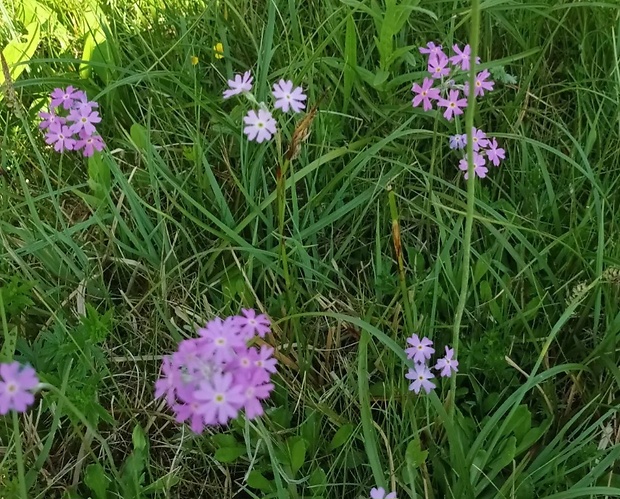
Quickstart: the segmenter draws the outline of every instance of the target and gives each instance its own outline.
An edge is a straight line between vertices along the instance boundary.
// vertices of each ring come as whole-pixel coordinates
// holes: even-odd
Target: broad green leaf
[[[107,499],[108,496],[107,492],[111,482],[111,479],[107,476],[103,467],[98,463],[87,465],[84,476],[84,483],[94,495],[94,499]]]
[[[0,351],[0,362],[8,362],[12,361],[14,356],[16,345],[18,333],[17,327],[13,327],[4,331],[4,342]]]
[[[39,44],[40,38],[40,24],[35,21],[26,26],[27,33],[24,37],[23,42],[21,39],[13,40],[6,45],[2,51],[8,65],[10,74],[14,82],[28,66],[27,63],[33,56]],[[3,71],[0,71],[0,85],[4,84],[5,79]],[[2,100],[4,94],[0,92],[0,100]]]
[[[269,480],[256,470],[252,470],[249,474],[247,480],[247,484],[251,487],[262,491],[263,492],[272,492],[275,488],[273,482]]]
[[[342,425],[337,431],[331,441],[328,447],[328,450],[331,451],[343,445],[348,441],[352,434],[355,428],[354,425],[347,423],[349,424]]]
[[[240,457],[246,455],[247,452],[245,447],[241,446],[234,447],[224,447],[216,450],[214,458],[221,463],[231,463],[235,461]]]
[[[324,494],[327,486],[327,477],[325,471],[321,468],[315,468],[310,475],[308,479],[308,482],[312,497],[317,498]]]
[[[420,467],[425,461],[428,455],[428,451],[421,448],[421,440],[417,437],[408,444],[406,451],[406,457],[407,465],[413,467]]]
[[[307,447],[304,439],[300,437],[292,437],[287,440],[287,445],[289,453],[290,464],[293,476],[296,476],[298,472],[305,462],[306,450]]]

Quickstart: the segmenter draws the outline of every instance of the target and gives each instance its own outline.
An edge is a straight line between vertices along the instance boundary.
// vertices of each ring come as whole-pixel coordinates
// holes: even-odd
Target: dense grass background
[[[446,139],[454,131],[442,118],[411,107],[410,84],[423,78],[425,64],[416,47],[432,40],[448,45],[468,42],[472,8],[467,1],[412,1],[403,27],[390,38],[384,29],[391,2],[344,0],[299,1],[13,0],[1,3],[1,45],[25,43],[8,65],[23,71],[13,84],[19,103],[16,109],[6,97],[0,103],[2,129],[0,193],[0,316],[5,339],[2,355],[30,363],[58,392],[45,390],[36,407],[21,419],[29,497],[279,497],[360,497],[376,484],[397,489],[400,497],[554,498],[619,496],[617,414],[620,253],[617,217],[620,162],[620,6],[617,2],[527,1],[488,0],[481,3],[480,56],[497,78],[496,90],[479,102],[474,123],[497,137],[507,150],[507,160],[476,186],[470,284],[461,329],[456,394],[444,382],[430,398],[408,393],[401,347],[412,332],[430,336],[440,348],[451,342],[461,280],[467,188]],[[281,370],[267,416],[197,437],[176,424],[152,392],[161,357],[213,315],[236,313],[241,306],[265,310],[273,319]],[[285,239],[291,277],[287,285],[280,257],[275,175],[295,122],[282,123],[283,137],[265,146],[246,142],[240,130],[246,104],[220,98],[226,77],[251,68],[258,99],[267,99],[272,82],[282,77],[302,84],[319,108],[310,137],[288,176]],[[76,155],[57,156],[44,145],[35,118],[52,88],[71,84],[84,89],[100,103],[107,151],[89,163]],[[0,422],[0,497],[17,497],[14,433],[9,418]],[[387,187],[395,194],[406,273],[406,298],[400,289]],[[403,305],[412,305],[414,331],[406,327]],[[223,42],[225,58],[216,59],[213,45]]]

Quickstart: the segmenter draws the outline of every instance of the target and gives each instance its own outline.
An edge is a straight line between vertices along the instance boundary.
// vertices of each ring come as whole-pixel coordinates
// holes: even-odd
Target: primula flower
[[[68,110],[72,107],[74,100],[81,96],[82,92],[76,89],[72,86],[69,86],[65,89],[59,88],[54,89],[51,95],[51,107],[54,108],[61,106],[66,110]]]
[[[89,136],[95,133],[96,129],[94,124],[101,122],[101,119],[98,112],[91,110],[89,106],[84,106],[78,111],[77,109],[71,110],[67,118],[70,121],[76,122],[69,128],[73,134],[83,131]]]
[[[451,136],[449,139],[449,147],[452,149],[464,149],[466,146],[467,139],[467,135],[465,134],[458,134]]]
[[[438,79],[448,75],[450,73],[450,69],[447,66],[449,60],[447,56],[441,52],[440,54],[430,57],[428,65],[428,70],[433,78]]]
[[[254,110],[250,110],[246,116],[243,119],[247,126],[243,130],[249,140],[256,140],[256,142],[261,143],[266,140],[270,140],[276,132],[276,122],[269,111],[263,109],[259,109],[257,114]]]
[[[462,51],[456,43],[453,47],[453,49],[456,55],[450,57],[450,62],[454,65],[459,67],[463,70],[467,71],[470,69],[470,65],[471,49],[469,44],[466,45]],[[480,57],[476,57],[476,64],[480,64]]]
[[[370,492],[370,498],[373,499],[397,499],[396,492],[391,492],[386,494],[386,493],[385,489],[381,487],[376,487],[378,488],[372,488]]]
[[[72,138],[73,134],[68,126],[56,124],[49,127],[49,130],[45,137],[45,142],[50,145],[54,143],[54,149],[58,152],[62,152],[65,150],[73,150],[76,144],[76,140]]]
[[[22,366],[19,362],[15,362],[0,364],[0,415],[5,415],[11,410],[18,412],[24,412],[34,401],[34,396],[32,392],[39,383],[35,370],[29,366]]]
[[[408,373],[404,376],[413,382],[409,385],[409,390],[414,391],[417,395],[421,389],[424,389],[427,394],[435,388],[435,385],[430,381],[434,376],[426,364],[416,364],[413,369],[409,369]]]
[[[488,141],[486,133],[472,126],[472,136],[473,150],[477,152],[479,150],[487,147],[489,141]],[[467,136],[465,133],[465,145],[467,142]]]
[[[440,45],[435,45],[435,43],[431,41],[427,43],[426,47],[419,47],[419,49],[420,53],[429,55],[429,57],[445,55],[443,51],[442,50],[442,46]]]
[[[477,75],[475,81],[475,85],[474,96],[478,97],[484,95],[485,91],[492,91],[494,87],[494,81],[486,81],[491,76],[488,70],[485,69]],[[469,96],[469,84],[467,81],[464,86],[464,91],[465,95]]]
[[[94,155],[94,151],[102,151],[105,146],[103,139],[98,135],[91,135],[87,134],[83,129],[79,135],[81,139],[77,141],[74,147],[74,150],[82,150],[84,157],[90,157]]]
[[[305,109],[305,101],[307,97],[303,93],[303,89],[299,86],[293,89],[293,81],[286,81],[281,79],[279,82],[273,85],[273,95],[276,100],[274,107],[280,109],[284,112],[288,112],[290,108],[296,113],[298,113]]]
[[[447,345],[445,348],[446,356],[438,360],[435,369],[439,371],[442,377],[450,377],[453,371],[454,373],[458,372],[458,367],[459,361],[453,358],[454,354],[454,349],[450,349]]]
[[[435,351],[432,347],[433,343],[431,340],[426,337],[420,339],[417,334],[413,334],[410,338],[407,339],[407,343],[412,347],[405,349],[405,353],[407,354],[408,358],[413,359],[417,363],[425,363]]]
[[[505,151],[503,148],[499,148],[497,142],[495,138],[491,139],[493,140],[488,141],[486,152],[487,157],[495,166],[499,166],[501,160],[505,159]]]
[[[45,112],[40,112],[39,116],[42,120],[38,127],[42,130],[44,130],[48,128],[53,125],[62,125],[66,123],[66,119],[58,115],[51,109],[49,113]]]
[[[165,397],[166,404],[171,408],[178,422],[188,422],[193,432],[200,433],[208,425],[224,424],[236,417],[241,409],[245,409],[246,417],[250,420],[263,414],[262,401],[267,399],[274,388],[270,375],[276,372],[276,361],[272,356],[274,349],[263,345],[260,350],[246,345],[260,332],[253,326],[248,329],[248,320],[254,318],[258,324],[264,325],[266,320],[251,310],[244,310],[244,315],[225,318],[215,318],[199,329],[200,337],[184,340],[179,343],[177,351],[163,359],[160,379],[155,384],[155,398]]]
[[[236,316],[235,319],[239,328],[240,328],[242,334],[246,335],[249,337],[256,335],[260,336],[263,339],[270,330],[270,320],[263,314],[257,315],[255,311],[251,309],[242,309],[242,315]]]
[[[432,88],[433,80],[429,78],[425,78],[421,86],[417,83],[413,83],[412,92],[416,94],[412,101],[413,107],[418,107],[422,102],[424,111],[428,111],[432,109],[432,104],[431,99],[436,100],[440,98],[440,91],[436,88]]]
[[[252,89],[253,76],[252,78],[250,71],[246,71],[243,75],[239,74],[235,75],[234,80],[228,80],[229,89],[224,91],[223,96],[225,100],[235,95],[240,94],[244,92],[250,92]]]
[[[448,120],[452,120],[454,116],[463,114],[462,108],[467,106],[467,99],[459,99],[459,90],[450,90],[449,99],[439,98],[437,105],[440,107],[446,107],[446,111],[443,113],[444,117]]]
[[[475,152],[473,153],[474,171],[475,175],[481,178],[485,178],[488,170],[485,165],[486,161],[484,157],[480,154]],[[459,163],[459,169],[465,172],[464,177],[467,181],[469,175],[468,170],[468,163],[466,158],[462,158]]]

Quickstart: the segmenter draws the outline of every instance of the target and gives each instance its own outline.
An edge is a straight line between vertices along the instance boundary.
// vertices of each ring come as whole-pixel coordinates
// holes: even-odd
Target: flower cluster
[[[223,92],[224,99],[228,99],[235,95],[244,94],[259,106],[259,110],[250,110],[243,120],[246,125],[243,130],[249,140],[261,143],[272,138],[277,131],[276,122],[272,114],[264,103],[257,103],[255,98],[251,94],[253,86],[253,78],[249,70],[242,75],[237,73],[233,80],[228,80],[229,88]],[[282,79],[274,84],[272,94],[275,100],[274,108],[286,113],[290,111],[298,113],[305,109],[305,101],[307,97],[300,86],[294,88],[293,82]]]
[[[255,336],[264,337],[270,330],[270,320],[263,314],[258,315],[251,309],[242,311],[241,315],[228,317],[224,319],[217,317],[198,330],[199,337],[182,341],[173,355],[164,357],[162,365],[162,376],[155,384],[155,398],[165,397],[166,402],[173,411],[178,422],[188,421],[194,433],[201,433],[206,425],[222,425],[237,417],[240,410],[244,409],[247,418],[252,419],[263,414],[262,400],[267,399],[274,387],[270,380],[272,374],[276,372],[276,361],[273,357],[274,349],[263,345],[260,349],[247,345]]]
[[[414,96],[412,102],[413,108],[422,105],[423,111],[432,111],[434,103],[439,108],[445,108],[443,115],[448,121],[452,121],[455,117],[463,114],[468,102],[467,98],[470,92],[468,71],[472,70],[470,66],[471,50],[468,44],[462,50],[456,43],[453,47],[454,55],[450,56],[443,51],[441,45],[437,45],[433,42],[429,42],[425,47],[420,47],[420,52],[428,56],[427,67],[430,77],[424,78],[422,84],[414,83],[412,89]],[[497,167],[505,157],[505,150],[499,147],[495,138],[488,139],[485,133],[474,128],[474,173],[481,178],[486,177],[488,170],[486,166],[487,160]],[[490,78],[489,70],[482,70],[475,75],[474,97],[480,97],[493,90],[495,84]],[[457,134],[450,137],[450,149],[465,149],[467,141],[467,134]],[[459,168],[465,172],[465,179],[468,178],[467,158],[463,158],[459,164]],[[476,57],[476,65],[480,63],[480,58]]]
[[[379,487],[377,488],[372,488],[370,492],[370,498],[373,499],[397,499],[396,492],[394,492],[386,493],[385,489],[383,487]]]
[[[408,389],[418,394],[422,388],[428,393],[436,387],[430,380],[435,377],[428,365],[428,361],[435,352],[432,341],[426,337],[420,339],[416,333],[406,340],[410,347],[405,349],[408,358],[413,360],[415,364],[413,369],[409,369],[405,377],[412,381]],[[439,359],[433,369],[439,371],[441,377],[449,377],[454,373],[458,372],[458,361],[454,358],[454,350],[445,346],[446,356]]]
[[[15,361],[10,363],[0,364],[0,415],[5,415],[11,410],[18,412],[24,412],[34,401],[34,396],[32,392],[38,385],[39,381],[35,371],[31,366],[23,366],[19,363]]]
[[[99,107],[96,101],[89,101],[85,92],[68,85],[66,89],[56,88],[51,94],[51,101],[48,112],[40,112],[39,116],[42,120],[39,126],[41,130],[47,130],[45,141],[49,146],[53,144],[56,151],[61,153],[66,150],[82,151],[84,157],[89,157],[93,155],[95,150],[100,151],[105,147],[103,139],[97,134],[95,126],[101,119],[98,112],[93,110]]]

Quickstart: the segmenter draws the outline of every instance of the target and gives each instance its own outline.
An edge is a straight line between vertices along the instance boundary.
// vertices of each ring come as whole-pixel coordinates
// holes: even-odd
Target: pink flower
[[[396,492],[391,492],[386,495],[386,490],[381,487],[377,487],[379,488],[372,488],[370,492],[370,498],[373,499],[397,499]]]
[[[255,335],[257,335],[264,339],[266,334],[270,332],[270,320],[266,315],[262,314],[257,315],[255,311],[251,309],[242,309],[242,314],[234,317],[236,324],[241,329],[241,334],[249,338]]]
[[[226,424],[229,420],[237,417],[238,413],[244,402],[243,386],[234,384],[232,374],[228,374],[216,375],[211,382],[202,383],[200,387],[195,393],[195,398],[199,404],[196,411],[197,414],[202,414],[206,424]]]
[[[404,376],[413,382],[409,385],[409,390],[414,391],[417,395],[421,389],[424,389],[427,394],[435,388],[435,386],[430,380],[435,377],[425,364],[416,364],[413,369],[409,369],[408,373]]]
[[[448,75],[450,73],[450,69],[447,66],[449,60],[447,56],[441,52],[440,54],[430,57],[428,65],[428,70],[433,78],[438,79]]]
[[[446,110],[443,114],[446,119],[452,120],[455,115],[459,115],[463,114],[462,108],[467,106],[467,99],[459,99],[459,90],[450,90],[450,95],[449,99],[440,98],[438,101],[438,107],[446,107]]]
[[[454,350],[447,347],[445,347],[446,356],[438,360],[435,369],[442,372],[439,373],[443,377],[450,377],[453,371],[454,373],[458,372],[458,366],[459,362],[453,358],[454,354]]]
[[[88,107],[82,107],[80,111],[72,109],[67,118],[69,121],[73,121],[75,123],[69,127],[73,134],[83,131],[88,135],[94,134],[96,130],[94,124],[101,122],[101,119],[98,112],[92,110]]]
[[[413,107],[417,107],[422,102],[424,111],[428,111],[432,109],[432,104],[431,99],[436,100],[440,98],[440,89],[432,88],[433,80],[429,78],[425,78],[421,87],[418,83],[413,83],[412,92],[418,94],[413,98],[412,103]]]
[[[505,159],[505,151],[503,148],[499,148],[497,142],[495,138],[490,141],[488,141],[486,153],[487,157],[495,166],[499,166],[501,160]]]
[[[65,150],[73,150],[76,144],[76,140],[72,138],[72,133],[69,127],[63,125],[58,124],[50,126],[49,130],[45,137],[45,142],[50,145],[54,143],[54,149],[58,152],[62,152]]]
[[[474,166],[474,171],[475,175],[481,178],[485,178],[488,171],[488,168],[485,167],[485,159],[481,154],[474,152],[473,156]],[[462,158],[459,163],[459,169],[465,172],[464,178],[467,180],[468,178],[468,163],[466,158]]]
[[[79,112],[83,112],[82,111],[87,109],[91,111],[95,108],[98,108],[99,106],[97,102],[88,100],[86,93],[80,91],[78,96],[76,98],[73,105],[73,109]]]
[[[254,379],[250,380],[243,393],[245,399],[243,407],[246,415],[249,419],[254,419],[264,413],[264,410],[261,401],[267,399],[275,387],[272,383],[263,383],[259,376],[255,375]]]
[[[252,84],[253,78],[251,75],[250,71],[246,71],[243,75],[239,74],[235,75],[234,80],[228,80],[229,89],[224,91],[223,96],[225,100],[235,95],[240,94],[244,92],[250,92],[252,89]]]
[[[57,88],[52,91],[51,96],[51,107],[55,108],[61,105],[67,110],[71,108],[75,99],[81,96],[82,91],[76,90],[73,86],[69,86],[65,89]]]
[[[489,141],[488,141],[486,133],[472,126],[472,136],[473,150],[478,151],[482,148],[486,148]],[[465,133],[465,144],[467,141],[467,136]]]
[[[413,334],[410,338],[407,339],[407,343],[412,346],[404,350],[408,358],[413,359],[417,363],[425,363],[435,351],[432,347],[433,343],[431,340],[426,337],[420,339],[417,334]]]
[[[489,71],[485,69],[476,76],[475,83],[475,89],[474,94],[476,97],[484,95],[485,91],[492,91],[494,87],[494,81],[486,81],[490,76]],[[464,91],[465,95],[469,96],[469,83],[467,82],[464,86]]]
[[[269,111],[260,108],[257,114],[254,110],[250,110],[246,116],[243,119],[247,126],[243,130],[249,140],[256,140],[256,142],[261,143],[266,140],[270,140],[276,132],[276,122]]]
[[[39,123],[39,128],[42,130],[46,129],[53,125],[61,125],[65,124],[66,120],[65,118],[57,115],[54,110],[50,110],[49,114],[45,112],[40,112],[39,116],[42,120],[40,124]]]
[[[456,55],[451,57],[450,56],[450,61],[453,65],[458,66],[462,69],[466,71],[470,70],[470,65],[471,49],[468,43],[461,52],[460,47],[456,44],[452,47]],[[480,64],[480,57],[476,57],[476,64]]]
[[[435,45],[435,43],[431,41],[427,43],[426,47],[420,47],[419,49],[420,53],[429,55],[429,57],[444,55],[445,56],[444,52],[442,50],[442,46],[440,45]]]
[[[77,141],[75,145],[74,150],[82,150],[83,156],[86,157],[90,157],[94,155],[94,151],[101,151],[105,146],[103,139],[98,135],[90,135],[85,132],[85,130],[82,130],[79,135],[81,139]]]
[[[455,135],[450,137],[449,140],[449,147],[452,149],[464,149],[466,145],[467,139],[467,135],[465,134],[457,134]]]
[[[230,317],[225,320],[218,317],[208,322],[204,328],[199,329],[199,333],[205,340],[205,348],[209,350],[215,362],[222,363],[231,361],[236,357],[235,349],[245,347],[245,340],[239,333],[239,329],[234,322],[234,318]]]
[[[275,107],[280,109],[284,112],[288,112],[290,108],[296,113],[300,112],[306,107],[304,102],[307,97],[303,93],[303,89],[299,86],[293,89],[293,81],[286,81],[281,79],[279,82],[273,85],[273,96],[276,98]]]
[[[11,410],[18,412],[24,412],[34,401],[34,396],[32,391],[39,383],[35,370],[29,366],[23,366],[19,363],[15,361],[10,363],[0,364],[0,415],[5,415]]]

